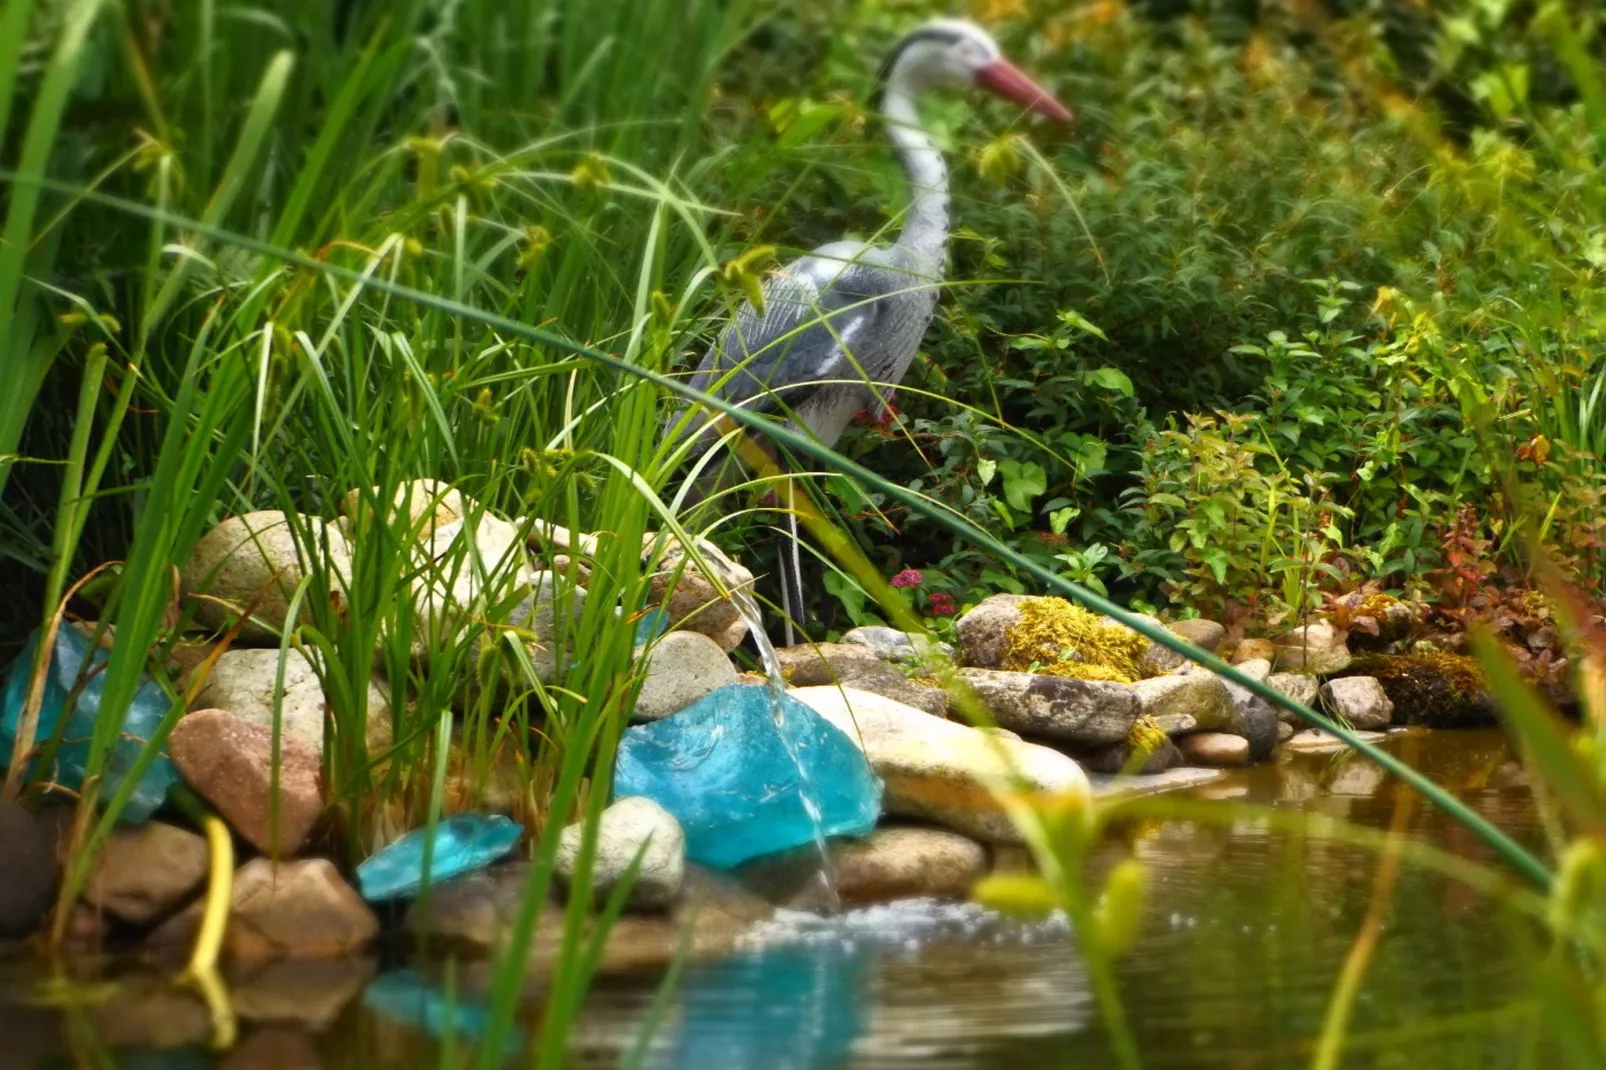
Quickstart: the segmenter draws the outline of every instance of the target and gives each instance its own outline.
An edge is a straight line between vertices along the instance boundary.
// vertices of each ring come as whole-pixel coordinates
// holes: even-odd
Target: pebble
[[[154,820],[140,825],[116,829],[104,844],[84,886],[83,897],[87,903],[127,923],[141,926],[151,924],[178,908],[199,889],[207,876],[209,855],[206,840],[196,833]]]
[[[1201,732],[1180,738],[1177,742],[1185,760],[1191,763],[1213,767],[1239,766],[1248,764],[1250,756],[1250,744],[1246,738],[1234,734],[1218,732]]]

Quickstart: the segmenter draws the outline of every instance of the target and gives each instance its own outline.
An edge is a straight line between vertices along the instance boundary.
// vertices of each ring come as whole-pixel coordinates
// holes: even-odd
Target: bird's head
[[[1071,111],[1005,57],[988,31],[964,19],[942,19],[931,20],[902,39],[890,54],[882,71],[882,85],[900,85],[912,92],[938,88],[965,90],[977,87],[1060,123],[1072,121]]]

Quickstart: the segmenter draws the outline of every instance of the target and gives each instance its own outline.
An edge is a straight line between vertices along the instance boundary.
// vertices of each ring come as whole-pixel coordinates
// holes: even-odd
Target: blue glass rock
[[[459,993],[452,993],[430,983],[414,970],[401,969],[387,972],[374,979],[365,989],[362,1001],[364,1006],[386,1017],[422,1031],[437,1039],[458,1038],[476,1041],[483,1037],[489,1026],[490,1012],[486,1006]],[[522,1032],[514,1026],[507,1039],[508,1055],[516,1054],[522,1044]]]
[[[678,820],[686,835],[688,860],[727,869],[752,858],[814,842],[818,836],[864,836],[874,829],[880,810],[882,787],[860,750],[843,732],[790,695],[783,699],[779,724],[772,690],[763,685],[727,685],[672,716],[624,731],[619,743],[614,784],[615,798],[643,796],[654,800]]]
[[[48,778],[70,790],[78,790],[82,786],[104,689],[104,670],[110,652],[64,622],[55,635],[35,736],[35,747],[43,746],[53,736],[65,711],[68,717]],[[121,732],[108,757],[100,800],[108,801],[123,784],[147,743],[173,704],[155,680],[144,677],[124,717]],[[37,628],[8,670],[0,706],[0,768],[9,761],[16,743],[39,637]],[[160,806],[179,775],[163,749],[149,764],[119,816],[125,822],[144,822]],[[82,672],[89,674],[70,712],[63,709]]]
[[[651,642],[667,632],[670,622],[668,613],[662,607],[654,607],[638,617],[634,641],[639,646]]]
[[[459,875],[487,867],[512,851],[523,836],[523,827],[502,815],[469,813],[442,820],[435,826],[428,884],[432,885]],[[358,866],[356,872],[362,897],[372,902],[415,897],[424,886],[423,872],[425,848],[431,841],[428,827],[410,832],[373,855]]]

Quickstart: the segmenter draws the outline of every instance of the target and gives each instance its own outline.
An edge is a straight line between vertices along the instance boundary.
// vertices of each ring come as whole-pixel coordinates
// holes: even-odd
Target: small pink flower
[[[956,613],[957,607],[953,595],[943,592],[933,592],[927,596],[928,609],[935,616],[952,616]]]
[[[906,568],[891,577],[890,582],[891,586],[898,588],[914,587],[920,585],[923,581],[922,573],[918,569]]]

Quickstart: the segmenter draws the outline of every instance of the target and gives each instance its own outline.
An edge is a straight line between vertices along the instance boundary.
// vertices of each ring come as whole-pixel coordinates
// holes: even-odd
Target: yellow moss
[[[1148,642],[1140,635],[1059,598],[1031,598],[1019,603],[1020,621],[1009,629],[1002,668],[1013,671],[1026,671],[1072,678],[1133,683],[1142,675],[1137,664]]]
[[[1134,721],[1128,733],[1127,742],[1134,752],[1142,754],[1146,757],[1162,747],[1168,739],[1166,732],[1150,717],[1142,716]]]
[[[1377,677],[1394,706],[1396,723],[1452,727],[1491,723],[1492,717],[1484,676],[1478,661],[1466,656],[1433,651],[1401,655],[1368,655],[1355,659],[1346,674]]]

